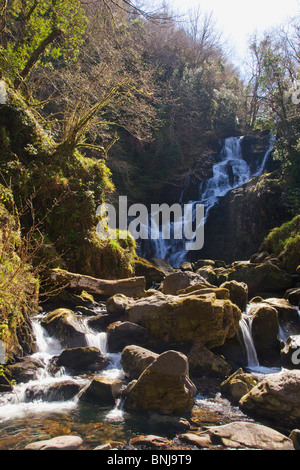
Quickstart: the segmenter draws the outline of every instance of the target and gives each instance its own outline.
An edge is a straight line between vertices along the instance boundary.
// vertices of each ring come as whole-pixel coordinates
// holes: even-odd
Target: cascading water
[[[247,355],[247,367],[250,369],[256,369],[259,367],[259,363],[256,352],[252,336],[251,327],[251,318],[249,321],[249,318],[244,315],[243,316],[239,323]]]
[[[219,160],[213,167],[213,176],[206,181],[199,184],[199,201],[190,201],[187,203],[193,206],[191,216],[195,224],[195,209],[196,205],[203,204],[206,212],[201,224],[205,224],[211,210],[218,202],[223,197],[230,191],[243,185],[249,181],[252,177],[261,175],[264,170],[265,166],[274,144],[274,138],[270,137],[270,142],[264,157],[255,170],[251,170],[248,164],[242,157],[241,145],[244,137],[230,137],[225,140],[224,146],[219,156]],[[171,223],[170,231],[171,235],[169,239],[164,239],[163,234],[163,227],[156,225],[154,228],[157,233],[157,238],[153,240],[149,229],[149,235],[148,240],[143,240],[141,244],[141,255],[146,258],[159,258],[168,260],[173,267],[178,267],[181,262],[185,260],[188,253],[185,247],[186,239],[176,239],[172,236],[175,232],[177,224],[183,227],[183,218]],[[149,221],[149,227],[155,223],[153,215]],[[182,204],[183,198],[183,191],[180,197],[179,203]],[[189,176],[185,186],[189,183]]]

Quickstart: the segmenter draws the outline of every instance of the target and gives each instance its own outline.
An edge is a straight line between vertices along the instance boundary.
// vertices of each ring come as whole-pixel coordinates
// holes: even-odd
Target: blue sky
[[[213,12],[213,16],[216,21],[219,28],[230,43],[236,54],[236,62],[238,63],[244,59],[247,49],[248,38],[254,32],[260,33],[282,23],[288,17],[299,15],[300,11],[300,0],[253,0],[249,1],[235,0],[167,0],[166,2],[172,9],[186,13],[190,9],[196,9],[199,5],[202,11]]]

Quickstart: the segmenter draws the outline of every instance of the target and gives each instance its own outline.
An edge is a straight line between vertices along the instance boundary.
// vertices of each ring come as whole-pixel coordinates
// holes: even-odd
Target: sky
[[[168,0],[166,3],[173,9],[178,10],[184,13],[191,9],[195,9],[199,6],[202,11],[213,12],[213,16],[219,29],[224,33],[224,37],[228,39],[234,54],[233,60],[236,64],[240,64],[244,59],[246,55],[248,40],[250,35],[255,32],[260,33],[273,27],[283,23],[289,17],[294,17],[300,14],[300,0],[201,0]]]

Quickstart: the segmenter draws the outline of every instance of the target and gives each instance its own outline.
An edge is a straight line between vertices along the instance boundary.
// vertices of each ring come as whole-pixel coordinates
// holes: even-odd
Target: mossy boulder
[[[194,295],[180,297],[178,296],[166,295],[158,293],[149,297],[135,301],[130,307],[127,312],[129,321],[136,323],[145,328],[150,332],[152,336],[151,341],[160,343],[183,344],[190,344],[198,341],[208,348],[223,345],[226,339],[234,336],[238,328],[241,316],[241,312],[239,308],[229,300],[225,300],[217,299],[213,293],[209,294],[205,297]]]
[[[109,364],[109,359],[102,354],[98,348],[94,347],[79,347],[73,348],[66,349],[57,357],[56,362],[57,367],[65,367],[68,371],[77,373],[81,373],[89,371],[99,371],[105,369]]]
[[[220,288],[228,289],[230,293],[230,300],[239,307],[241,311],[245,311],[248,301],[248,286],[244,282],[230,281],[222,284],[221,284]]]
[[[129,345],[124,348],[122,352],[122,367],[125,373],[129,378],[133,379],[137,379],[143,372],[159,355],[145,348],[140,347],[135,345]]]
[[[252,388],[258,384],[259,380],[254,374],[249,374],[244,372],[242,368],[238,369],[221,384],[221,391],[222,395],[229,399],[232,403],[237,404],[241,398],[249,392]]]
[[[81,402],[86,402],[91,403],[97,405],[101,407],[111,407],[115,405],[115,400],[120,394],[122,383],[120,380],[114,378],[108,377],[96,376],[92,381],[82,392],[79,398]]]
[[[63,347],[68,348],[87,346],[85,334],[82,330],[81,326],[76,317],[73,311],[66,309],[60,308],[62,309],[57,309],[49,313],[41,322],[41,326],[47,331],[50,336],[54,336],[59,340]]]
[[[280,350],[281,346],[279,338],[279,330],[278,311],[273,307],[265,303],[258,303],[250,309],[248,313],[252,318],[251,328],[253,340],[255,347],[259,363],[265,366],[280,366]]]

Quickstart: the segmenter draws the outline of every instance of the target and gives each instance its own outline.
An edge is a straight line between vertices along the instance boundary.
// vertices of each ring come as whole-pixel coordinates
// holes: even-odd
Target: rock
[[[56,365],[59,367],[65,367],[69,371],[77,373],[90,371],[91,372],[99,371],[105,369],[109,364],[109,359],[102,354],[98,348],[94,347],[80,347],[76,348],[71,348],[63,350],[56,360]]]
[[[49,279],[55,286],[62,285],[70,290],[84,290],[89,293],[101,295],[108,298],[116,294],[123,294],[129,297],[138,298],[143,296],[145,291],[146,283],[145,276],[113,280],[100,279],[80,274],[71,273],[67,271],[59,269],[53,269],[50,273]]]
[[[276,309],[278,313],[278,318],[279,324],[284,330],[289,332],[289,335],[293,335],[300,334],[300,318],[297,309],[290,304],[286,299],[269,298],[262,301],[262,304],[266,304]]]
[[[252,316],[252,320],[251,327],[253,340],[260,365],[269,366],[273,366],[280,365],[280,354],[281,344],[278,338],[279,334],[279,329],[278,314],[277,310],[269,305],[262,302],[250,308],[249,312],[249,316]]]
[[[47,402],[60,401],[64,401],[69,400],[75,397],[80,391],[84,386],[84,384],[70,379],[68,380],[58,381],[42,388],[40,388],[40,385],[35,385],[29,386],[26,390],[26,401],[30,402],[40,400]]]
[[[288,338],[285,342],[284,348],[281,351],[281,360],[282,366],[288,369],[300,369],[300,335],[293,335],[289,337]]]
[[[32,380],[36,380],[38,376],[38,371],[42,368],[44,368],[44,366],[39,360],[30,358],[29,356],[24,358],[19,358],[17,363],[10,365],[6,366],[6,371],[8,372],[12,379],[16,381],[16,383],[27,383]]]
[[[204,259],[200,259],[196,261],[193,266],[195,271],[196,271],[201,268],[205,266],[210,266],[214,267],[216,263],[215,262],[214,260]]]
[[[161,430],[163,427],[168,433],[173,432],[173,433],[184,432],[190,429],[191,426],[188,420],[182,417],[162,415],[155,413],[151,413],[149,420],[150,426],[156,427]]]
[[[189,363],[189,368],[191,376],[195,377],[205,375],[209,376],[213,376],[224,377],[229,375],[231,371],[231,367],[222,357],[215,354],[209,350],[199,342],[195,342],[187,354],[188,359]]]
[[[241,313],[237,306],[228,300],[216,300],[214,294],[209,294],[208,298],[191,295],[184,297],[165,295],[159,292],[157,294],[146,298],[135,301],[128,310],[127,314],[130,321],[138,324],[149,330],[154,340],[163,343],[180,343],[185,344],[198,341],[208,348],[222,345],[227,337],[234,336],[239,327],[239,321],[241,317]]]
[[[294,445],[295,450],[300,450],[300,430],[298,429],[296,429],[291,432],[289,437],[292,441]]]
[[[126,375],[132,379],[137,379],[142,373],[159,355],[147,349],[134,345],[129,345],[124,348],[122,352],[122,367]]]
[[[115,405],[115,400],[120,394],[122,383],[120,380],[114,378],[97,376],[92,381],[82,392],[79,398],[81,402],[86,402],[95,404],[102,407],[110,407]]]
[[[281,426],[285,425],[289,427],[293,426],[297,427],[300,423],[300,370],[291,370],[267,376],[257,385],[251,389],[249,393],[240,399],[240,407],[251,415],[270,420],[270,421]]]
[[[221,384],[221,391],[222,395],[229,399],[233,404],[238,404],[241,398],[249,392],[253,387],[257,385],[259,381],[258,377],[253,374],[244,373],[242,367],[236,371]]]
[[[230,300],[239,307],[243,313],[246,309],[248,301],[248,285],[243,282],[231,281],[223,283],[220,287],[226,289],[228,289],[230,293]]]
[[[111,297],[106,301],[106,305],[107,311],[110,314],[120,315],[118,316],[124,315],[126,310],[132,301],[132,299],[130,299],[124,295],[122,294],[115,294],[115,295]]]
[[[211,285],[217,285],[218,283],[218,277],[213,267],[211,266],[205,266],[196,270],[196,274],[200,275],[203,278]]]
[[[293,280],[289,274],[270,262],[259,264],[250,264],[252,263],[236,265],[236,266],[232,268],[228,275],[228,281],[234,280],[239,282],[243,282],[247,284],[250,298],[260,294],[263,292],[267,292],[274,293],[283,292],[292,287]]]
[[[46,440],[41,441],[29,444],[25,448],[25,450],[76,450],[82,445],[83,441],[79,436],[72,436],[68,435],[66,436],[59,436],[52,439]]]
[[[287,300],[294,306],[300,307],[300,288],[293,288],[286,291],[284,298]]]
[[[125,397],[125,410],[146,410],[163,414],[172,415],[181,415],[188,411],[193,407],[196,388],[189,378],[188,360],[184,354],[171,350],[163,353],[156,358],[141,375],[138,380],[133,382]]]
[[[210,448],[212,445],[211,439],[210,439],[209,435],[204,435],[202,436],[198,434],[194,433],[186,433],[178,436],[180,440],[187,443],[188,444],[201,448]]]
[[[155,284],[160,284],[163,280],[165,278],[165,274],[162,269],[157,266],[149,261],[138,256],[134,263],[135,275],[139,277],[141,276],[145,277],[146,281],[146,288],[149,288]]]
[[[112,448],[111,444],[109,443],[105,444],[103,444],[98,446],[95,448],[93,449],[96,450],[111,450]]]
[[[155,258],[151,258],[149,261],[155,266],[159,268],[165,275],[171,274],[175,272],[175,270],[170,264],[167,260],[163,259]]]
[[[162,448],[170,446],[173,442],[166,438],[158,436],[152,435],[143,435],[132,438],[129,443],[134,446],[142,446],[154,448]]]
[[[6,377],[5,372],[4,370],[3,374],[0,374],[0,393],[2,393],[9,392],[13,390],[13,387],[10,380]]]
[[[135,322],[126,321],[124,322],[117,322],[109,325],[107,332],[107,339],[108,349],[110,352],[117,353],[123,350],[126,346],[134,344],[140,346],[147,346],[149,341],[149,333],[147,329],[142,326],[135,324]]]
[[[197,284],[205,285],[211,287],[211,285],[200,275],[193,272],[186,271],[184,272],[177,272],[167,275],[163,282],[162,288],[162,292],[165,294],[176,295],[179,290],[185,289],[190,286]]]
[[[204,296],[207,294],[213,293],[217,299],[230,299],[230,294],[229,290],[224,288],[210,287],[203,286],[202,284],[196,284],[194,285],[182,290],[179,290],[177,294],[180,296],[186,296],[191,294],[199,296]]]
[[[184,261],[180,264],[179,269],[182,271],[193,271],[192,263]]]
[[[294,450],[294,448],[292,440],[280,433],[266,426],[250,422],[238,421],[240,422],[234,422],[220,426],[215,426],[209,427],[204,431],[197,434],[199,437],[209,439],[213,445],[221,445],[225,448],[232,449],[267,450]]]
[[[41,326],[47,331],[50,336],[56,337],[64,348],[71,348],[84,346],[88,345],[86,343],[85,333],[82,331],[80,323],[77,321],[76,316],[72,311],[68,309],[61,308],[53,311],[48,314],[41,322]]]

